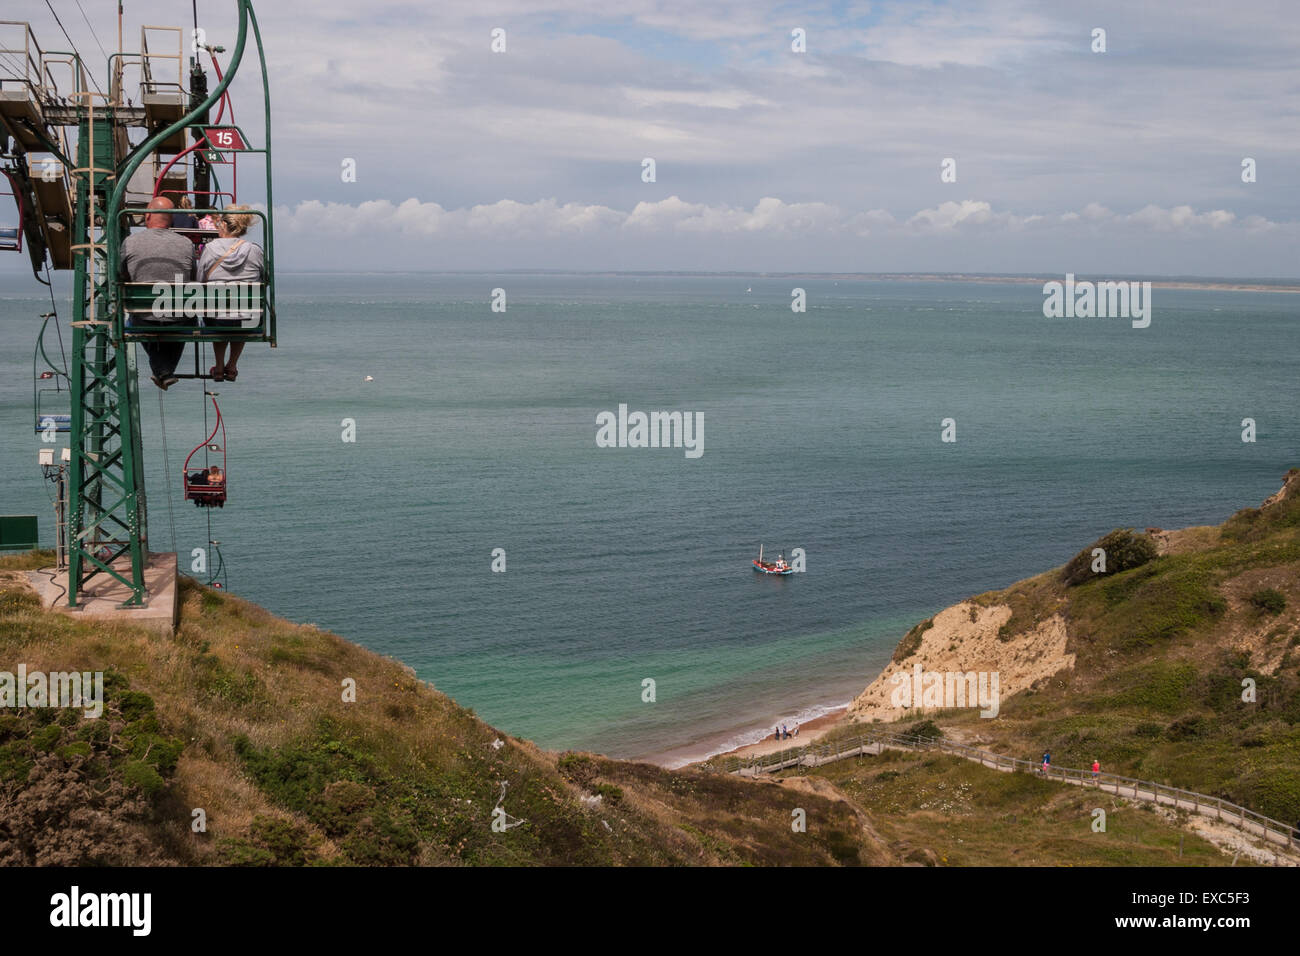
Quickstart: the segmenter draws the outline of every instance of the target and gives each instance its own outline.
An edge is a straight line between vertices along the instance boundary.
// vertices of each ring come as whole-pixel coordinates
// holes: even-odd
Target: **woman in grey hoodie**
[[[197,277],[200,282],[212,283],[242,282],[259,283],[264,280],[264,261],[262,248],[244,237],[254,217],[246,211],[249,206],[231,205],[215,218],[219,238],[207,243],[198,262]],[[242,341],[214,343],[215,364],[210,370],[212,381],[235,381],[238,374],[237,364],[246,344]],[[224,319],[204,319],[204,325],[239,328],[247,318],[256,321],[261,317],[259,312],[235,313]],[[226,355],[228,343],[230,353],[228,361]]]

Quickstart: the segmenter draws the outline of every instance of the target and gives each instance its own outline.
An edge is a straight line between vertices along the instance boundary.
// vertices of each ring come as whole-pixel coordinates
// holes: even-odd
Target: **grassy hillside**
[[[1065,567],[973,599],[981,605],[1008,604],[1014,612],[999,637],[1011,641],[1054,613],[1063,613],[1068,631],[1067,651],[1078,656],[1075,665],[1002,702],[1000,717],[986,721],[970,710],[943,711],[933,717],[947,735],[1032,761],[1049,749],[1056,765],[1086,767],[1096,758],[1105,770],[1218,795],[1285,822],[1300,821],[1300,469],[1287,474],[1287,494],[1263,508],[1245,508],[1221,526],[1105,537],[1098,542],[1119,551],[1122,537],[1161,548],[1132,547],[1134,566],[1104,574],[1089,572],[1093,544]],[[1243,701],[1243,680],[1255,682],[1255,701]]]
[[[575,755],[554,755],[495,730],[413,676],[407,667],[312,627],[290,624],[244,601],[183,581],[181,625],[170,639],[131,626],[81,622],[42,609],[17,571],[52,562],[49,553],[0,559],[0,670],[105,670],[107,707],[100,720],[85,719],[81,711],[37,708],[0,712],[0,865],[157,863],[269,865],[516,864],[850,864],[890,862],[892,856],[865,832],[854,808],[835,796],[799,798],[810,822],[806,834],[791,831],[792,796],[781,787]],[[490,825],[497,805],[524,824],[496,833]],[[356,703],[343,702],[343,679],[356,680]],[[195,809],[204,811],[207,832],[192,831]]]
[[[895,753],[827,766],[805,777],[761,781],[543,750],[488,726],[413,675],[409,668],[310,626],[295,625],[237,598],[182,580],[181,626],[171,638],[122,624],[85,623],[42,609],[21,572],[51,562],[52,554],[0,558],[0,670],[105,671],[107,707],[98,721],[70,709],[0,710],[0,865],[62,864],[371,865],[449,864],[676,865],[1223,864],[1230,857],[1184,829],[1174,815],[940,756]],[[1064,613],[1077,666],[1004,701],[998,720],[982,721],[973,711],[943,712],[935,717],[947,734],[1032,759],[1049,747],[1057,764],[1082,766],[1100,758],[1105,769],[1221,795],[1287,821],[1300,814],[1300,493],[1265,508],[1244,510],[1222,526],[1160,535],[1161,555],[1141,541],[1110,542],[1133,557],[1127,570],[1081,576],[1078,563],[976,598],[1014,609],[1000,636],[1009,642],[1050,614]],[[1100,805],[1111,815],[1106,833],[1091,832],[1091,811]],[[500,833],[490,826],[497,806],[520,824]],[[1257,682],[1256,703],[1239,699],[1245,676]],[[791,828],[793,810],[806,813],[806,833]],[[345,682],[355,681],[355,702],[344,701]]]

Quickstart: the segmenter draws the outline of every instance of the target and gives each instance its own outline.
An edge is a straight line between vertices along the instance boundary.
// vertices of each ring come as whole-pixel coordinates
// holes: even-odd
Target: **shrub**
[[[270,867],[276,865],[276,857],[264,848],[258,847],[246,840],[235,838],[223,838],[217,842],[217,856],[223,865],[242,867]]]
[[[1201,716],[1188,716],[1179,719],[1170,724],[1166,731],[1166,735],[1172,742],[1202,736],[1206,730],[1206,724]]]
[[[314,856],[313,846],[315,842],[308,831],[289,820],[258,815],[249,826],[249,839],[258,846],[270,853],[274,860],[274,865],[288,865],[301,866],[311,861]]]
[[[153,713],[155,709],[155,703],[149,695],[142,692],[128,690],[119,695],[118,700],[119,709],[124,719],[129,722],[135,721],[147,714]]]
[[[338,836],[346,833],[352,829],[361,815],[375,803],[375,795],[371,787],[349,780],[339,780],[329,784],[318,799],[319,807],[311,816],[330,836]]]
[[[598,767],[592,758],[584,754],[567,752],[558,759],[557,767],[561,775],[577,786],[584,789],[590,789],[598,774]]]
[[[1265,588],[1256,591],[1249,596],[1248,601],[1262,614],[1279,615],[1286,607],[1286,598],[1281,592],[1273,588]]]
[[[359,864],[380,866],[407,865],[413,864],[419,849],[419,840],[410,820],[403,814],[391,814],[385,807],[380,807],[361,821],[342,842],[341,847],[353,861]]]
[[[157,793],[164,785],[163,779],[154,767],[143,761],[133,761],[126,764],[123,773],[123,780],[128,786],[137,788],[150,797]]]
[[[900,663],[913,655],[920,648],[924,632],[933,627],[933,618],[931,617],[914,626],[905,636],[896,649],[892,658],[894,663]]]
[[[1063,569],[1062,579],[1067,586],[1077,586],[1103,574],[1110,575],[1140,567],[1158,556],[1158,550],[1154,542],[1148,535],[1136,532],[1132,529],[1116,529],[1079,552]],[[1105,572],[1092,571],[1093,550],[1100,547],[1105,553]]]
[[[925,720],[904,731],[904,733],[919,737],[931,739],[940,739],[944,736],[942,730],[931,720]]]

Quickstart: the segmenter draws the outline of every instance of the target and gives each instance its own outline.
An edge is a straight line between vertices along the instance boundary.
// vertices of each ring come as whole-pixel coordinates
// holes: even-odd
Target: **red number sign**
[[[209,128],[206,135],[209,144],[218,149],[242,150],[247,148],[238,130],[233,128]]]

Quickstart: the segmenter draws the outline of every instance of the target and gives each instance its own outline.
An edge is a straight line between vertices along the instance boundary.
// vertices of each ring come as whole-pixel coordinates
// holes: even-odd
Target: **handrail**
[[[271,129],[269,83],[262,40],[255,13],[250,0],[236,0],[239,11],[238,35],[232,55],[224,75],[204,100],[179,120],[164,129],[158,131],[134,148],[124,161],[118,184],[110,196],[106,211],[106,221],[118,222],[128,184],[135,172],[160,144],[182,129],[189,127],[223,97],[242,62],[250,24],[257,48],[264,95],[265,141],[261,149],[247,149],[242,152],[264,153],[266,170],[266,213],[263,217],[263,249],[265,272],[267,279],[265,337],[272,347],[276,346],[275,273],[274,266],[274,237],[271,213],[274,207],[271,162]],[[118,229],[108,229],[107,234],[107,259],[111,265],[120,261],[120,246],[123,238]],[[113,309],[116,320],[115,335],[120,338],[124,327],[124,318],[120,309]]]
[[[799,766],[816,766],[861,754],[868,745],[887,746],[909,749],[936,749],[1001,769],[1042,772],[1040,763],[986,751],[943,738],[934,738],[880,731],[868,731],[855,737],[840,739],[824,744],[815,743],[747,758],[732,757],[717,765],[710,761],[701,765],[702,770],[754,775]],[[1297,828],[1220,798],[1176,787],[1105,772],[1048,766],[1044,777],[1095,785],[1099,789],[1113,789],[1117,796],[1124,796],[1124,790],[1131,790],[1133,798],[1157,803],[1172,802],[1176,807],[1189,802],[1194,812],[1215,817],[1243,829],[1258,828],[1267,841],[1278,835],[1290,849],[1300,850],[1300,833]]]
[[[42,76],[41,64],[44,58],[44,53],[36,39],[28,21],[0,20],[0,28],[13,26],[23,28],[23,48],[0,47],[0,53],[9,55],[15,60],[21,60],[23,64],[23,76],[15,78],[20,82],[27,84],[31,89],[40,88]],[[32,73],[37,78],[32,81]],[[35,57],[31,54],[34,47]]]

